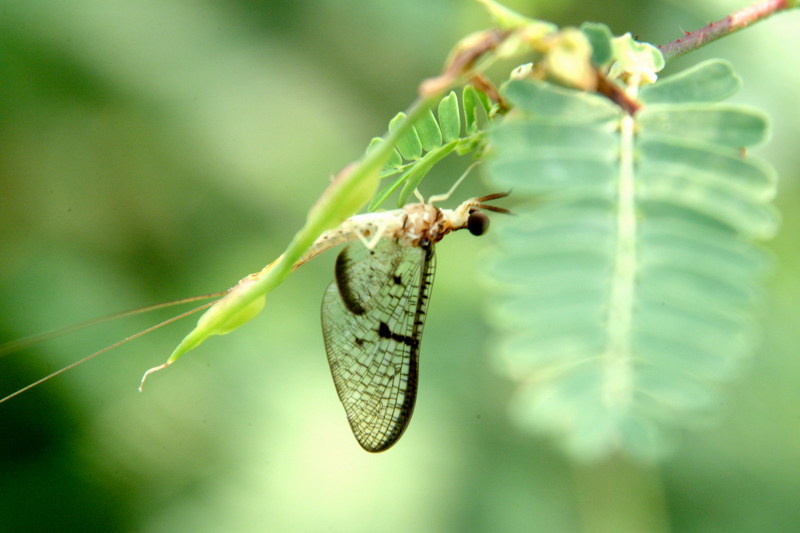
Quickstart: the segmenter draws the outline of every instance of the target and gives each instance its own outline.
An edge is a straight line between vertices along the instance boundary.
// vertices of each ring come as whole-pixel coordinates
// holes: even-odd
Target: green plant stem
[[[587,533],[668,533],[669,529],[668,518],[661,480],[656,468],[633,463],[621,457],[615,457],[597,464],[575,466],[574,475],[583,529]]]
[[[336,226],[368,202],[377,190],[379,172],[393,152],[396,144],[432,107],[455,84],[462,81],[465,76],[480,74],[482,66],[476,64],[505,40],[509,32],[488,30],[461,41],[441,74],[422,83],[419,90],[420,95],[403,120],[389,131],[382,142],[364,156],[359,162],[344,168],[333,180],[310,210],[304,225],[295,235],[282,255],[259,272],[244,278],[198,320],[197,326],[179,343],[166,362],[146,371],[140,384],[140,391],[148,376],[169,366],[185,353],[197,347],[211,336],[229,333],[255,317],[264,305],[266,295],[283,281],[322,232]]]
[[[341,180],[329,187],[311,211],[304,226],[298,231],[281,257],[267,273],[256,281],[245,291],[233,291],[218,302],[225,302],[224,311],[213,313],[214,307],[202,317],[195,328],[176,347],[165,364],[148,370],[142,381],[142,385],[148,375],[171,364],[188,351],[193,349],[206,340],[209,336],[225,329],[228,321],[235,317],[258,299],[269,293],[287,277],[296,263],[321,233],[330,226],[330,205],[346,203],[348,198],[371,173],[377,174],[389,155],[398,139],[408,131],[438,100],[438,95],[434,94],[417,101],[409,111],[405,120],[393,131],[387,133],[384,143],[367,154],[351,171],[344,174]],[[354,210],[361,206],[353,206]]]
[[[738,11],[718,21],[709,24],[695,31],[687,32],[685,36],[658,47],[667,59],[676,57],[703,46],[708,43],[730,34],[762,20],[780,11],[798,7],[798,0],[765,0]]]
[[[366,155],[357,168],[347,176],[342,184],[334,191],[335,195],[331,202],[340,202],[344,200],[366,175],[373,171],[377,171],[383,164],[399,138],[412,128],[414,123],[422,117],[438,100],[439,94],[433,94],[417,101],[408,112],[407,117],[396,130],[388,133],[382,146]],[[266,294],[276,287],[289,273],[294,264],[322,232],[326,228],[310,219],[305,226],[298,232],[290,243],[285,253],[284,259],[266,276],[257,283],[258,288],[257,293]]]
[[[305,224],[296,234],[279,260],[266,274],[255,282],[250,289],[230,301],[226,312],[209,318],[202,329],[213,331],[261,297],[269,293],[287,277],[295,264],[320,234],[331,226],[330,214],[331,206],[345,204],[357,189],[373,174],[377,175],[399,139],[411,129],[453,85],[461,81],[466,73],[479,74],[484,67],[475,66],[476,62],[498,46],[507,38],[507,32],[487,30],[477,38],[468,39],[456,46],[456,51],[441,75],[424,81],[419,88],[420,96],[408,111],[405,119],[384,137],[384,143],[367,153],[361,161],[335,181],[312,208]],[[203,340],[208,333],[198,332],[199,340],[192,338],[193,332],[182,341],[168,360],[168,364]],[[351,206],[354,212],[361,206]]]

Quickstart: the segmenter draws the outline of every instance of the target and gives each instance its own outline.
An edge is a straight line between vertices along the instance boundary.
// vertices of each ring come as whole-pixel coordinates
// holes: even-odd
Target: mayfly
[[[344,248],[336,258],[334,279],[324,293],[321,312],[324,341],[330,368],[338,395],[345,409],[353,434],[364,449],[371,452],[384,451],[396,443],[407,427],[414,408],[417,392],[420,345],[435,268],[434,245],[450,232],[466,228],[477,237],[487,231],[490,219],[482,210],[504,213],[509,211],[485,203],[508,195],[499,193],[465,201],[455,209],[441,209],[433,205],[433,201],[410,204],[399,210],[353,216],[335,230],[323,235],[318,241],[318,246],[325,247],[356,238],[361,240]]]
[[[450,232],[466,228],[474,235],[482,235],[488,230],[489,218],[482,210],[504,213],[509,211],[485,203],[508,195],[500,193],[467,200],[455,209],[441,209],[432,204],[450,197],[449,193],[391,211],[352,216],[337,227],[322,234],[292,268],[297,268],[334,246],[358,240],[344,248],[336,259],[334,280],[324,294],[322,305],[322,323],[325,346],[336,389],[342,402],[355,437],[364,449],[373,452],[386,450],[398,440],[407,426],[415,404],[420,343],[435,265],[434,245]],[[0,355],[89,326],[125,316],[180,303],[230,295],[252,283],[272,267],[273,263],[260,272],[246,277],[228,291],[158,305],[118,314],[0,346]],[[224,298],[169,319],[79,360],[1,399],[2,403],[96,356],[178,319],[224,302]],[[171,364],[172,360],[149,370],[144,377]]]

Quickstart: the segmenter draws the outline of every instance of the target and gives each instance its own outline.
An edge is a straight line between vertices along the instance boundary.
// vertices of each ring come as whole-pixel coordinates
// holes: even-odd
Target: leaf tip
[[[146,371],[143,375],[138,388],[138,392],[143,392],[143,388],[146,381],[149,376],[154,373],[164,369],[171,365],[171,361],[168,361],[160,365],[151,368]]]

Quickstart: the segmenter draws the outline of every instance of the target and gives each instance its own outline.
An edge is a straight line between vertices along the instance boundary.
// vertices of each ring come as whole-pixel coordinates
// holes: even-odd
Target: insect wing
[[[389,239],[382,239],[372,251],[359,242],[349,245],[337,257],[334,281],[327,287],[322,304],[322,322],[325,345],[331,371],[337,391],[356,439],[365,450],[373,452],[383,451],[395,443],[408,425],[416,399],[420,342],[435,266],[433,247],[402,246]]]

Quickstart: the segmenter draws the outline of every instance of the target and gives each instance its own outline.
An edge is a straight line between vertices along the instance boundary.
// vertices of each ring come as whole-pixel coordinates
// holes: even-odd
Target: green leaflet
[[[604,65],[611,61],[612,57],[612,42],[613,36],[610,30],[605,24],[597,23],[583,23],[580,28],[589,40],[593,50],[592,57],[592,64],[599,66]]]
[[[408,132],[396,143],[394,153],[385,166],[381,176],[385,178],[399,174],[394,180],[377,193],[369,205],[370,212],[378,209],[397,189],[402,188],[398,196],[398,206],[404,205],[427,174],[439,161],[454,151],[460,154],[469,153],[481,145],[483,134],[479,110],[483,110],[483,116],[488,117],[491,109],[488,97],[471,86],[465,86],[462,95],[463,116],[456,93],[452,91],[438,102],[436,117],[431,110],[415,123],[412,129]],[[398,113],[390,122],[389,127],[390,131],[405,118],[405,113]],[[366,151],[372,150],[382,140],[375,138]]]
[[[735,94],[741,86],[741,80],[734,72],[729,62],[717,59],[712,59],[696,65],[674,75],[662,79],[656,84],[644,87],[640,94],[640,100],[647,104],[667,103],[672,104],[684,102],[716,102],[721,101]]]
[[[492,345],[499,367],[520,384],[510,409],[519,425],[556,437],[570,454],[582,460],[595,460],[620,452],[645,460],[663,456],[672,448],[674,428],[713,413],[720,403],[718,384],[733,377],[757,344],[757,314],[761,293],[760,282],[772,261],[753,241],[774,236],[780,220],[772,203],[777,181],[773,168],[744,149],[765,140],[769,129],[761,111],[719,102],[737,90],[739,81],[726,62],[710,61],[642,89],[643,108],[632,118],[602,97],[537,82],[513,80],[503,90],[515,109],[490,131],[491,155],[487,162],[489,178],[498,188],[511,188],[522,203],[518,216],[501,221],[494,233],[502,253],[488,266],[486,278],[496,296],[489,313],[500,335]]]
[[[401,155],[394,149],[391,154],[389,158],[383,168],[396,168],[400,167],[403,163],[403,159]],[[378,147],[384,140],[380,137],[374,137],[371,141],[365,153],[369,153]]]
[[[441,125],[444,141],[450,141],[456,140],[460,137],[461,129],[461,120],[459,110],[457,97],[452,90],[448,95],[441,100],[438,106],[438,114]]]
[[[702,145],[694,146],[690,143],[647,139],[639,143],[640,162],[639,166],[640,196],[646,202],[656,200],[687,206],[702,214],[718,220],[735,229],[745,237],[771,238],[777,230],[778,222],[777,212],[768,202],[774,195],[777,181],[774,169],[754,157],[744,159],[725,151]]]
[[[430,151],[440,146],[443,140],[441,130],[432,112],[428,110],[428,113],[414,126],[418,134],[422,149],[426,151]]]
[[[734,148],[753,146],[762,142],[766,137],[766,119],[764,114],[748,107],[719,104],[713,105],[705,103],[672,104],[660,104],[644,107],[637,116],[637,123],[644,133],[657,133],[673,136],[678,138]]]
[[[556,124],[543,121],[537,124],[526,122],[509,123],[495,131],[494,140],[498,156],[489,163],[499,186],[525,192],[546,192],[566,189],[590,189],[603,194],[611,194],[614,175],[614,164],[617,148],[613,138],[604,131],[603,123],[586,125]]]
[[[401,137],[396,144],[396,149],[403,158],[411,160],[418,159],[422,153],[422,145],[415,126],[413,127]],[[396,130],[398,125],[406,119],[406,114],[400,111],[390,122],[388,128],[389,132]]]
[[[567,124],[571,123],[590,124],[595,123],[609,125],[619,117],[620,110],[609,101],[598,96],[551,85],[540,81],[513,81],[504,86],[504,93],[517,109],[543,119],[549,117],[555,119],[558,124]]]

